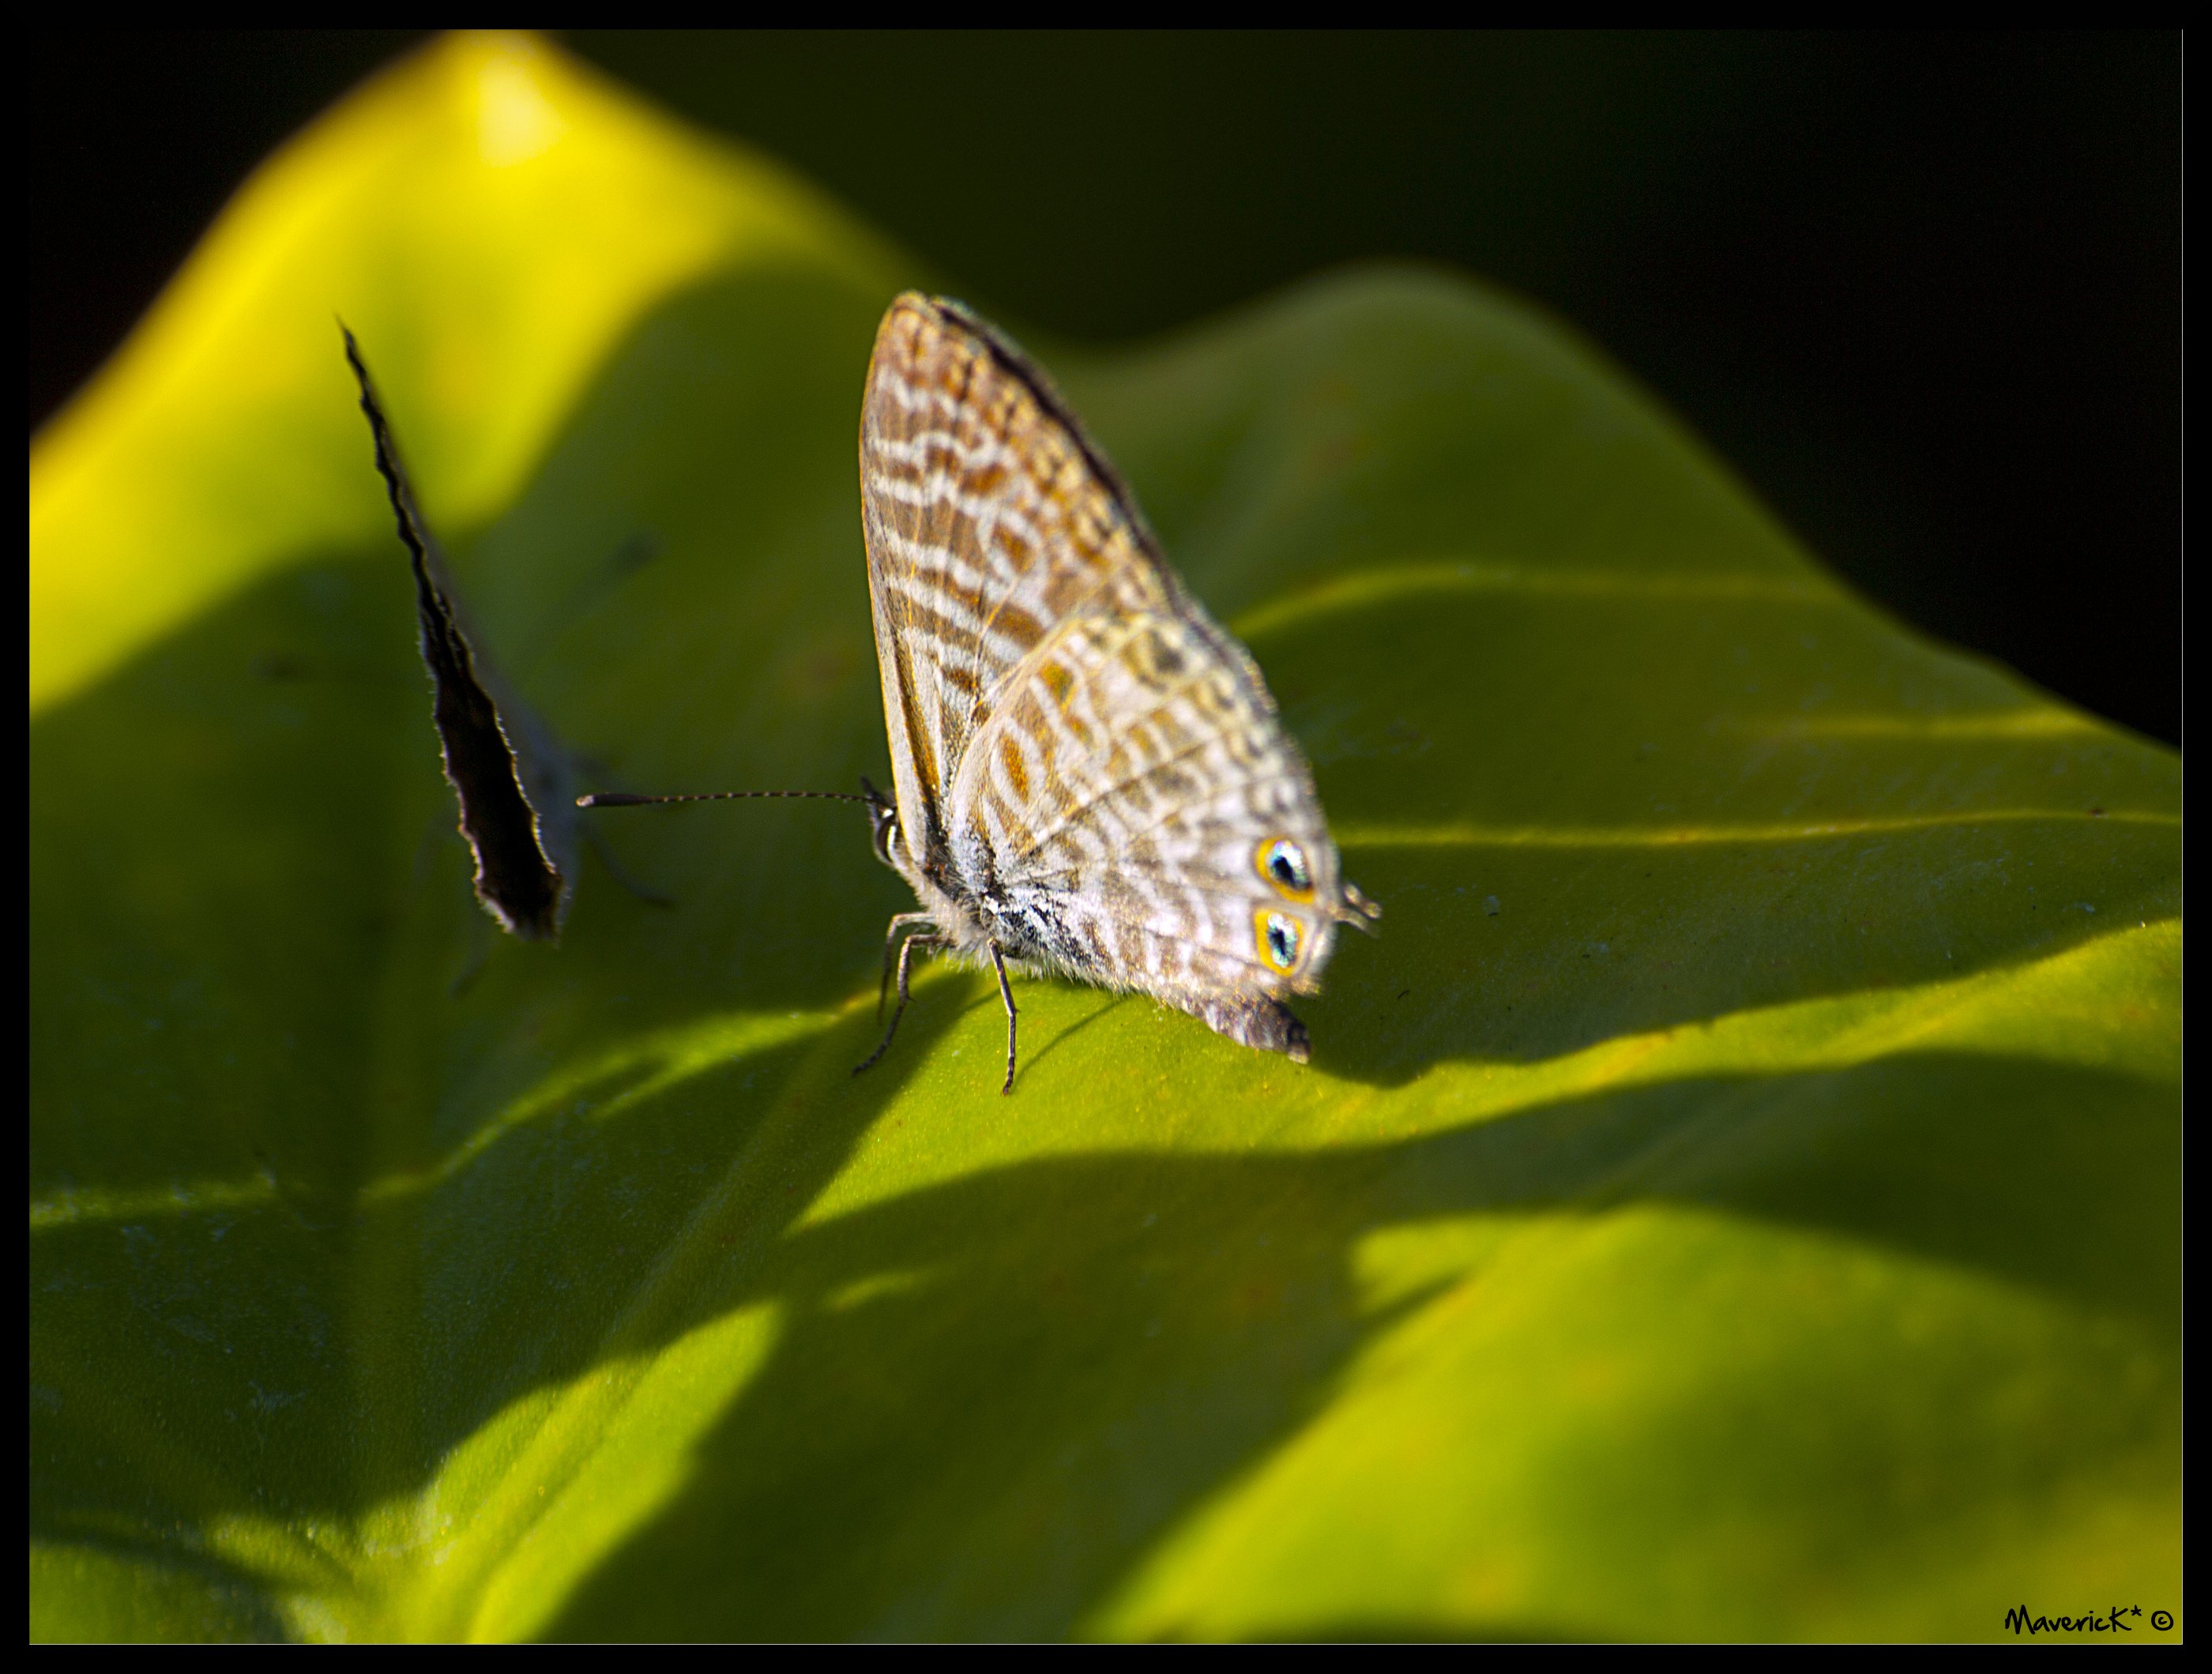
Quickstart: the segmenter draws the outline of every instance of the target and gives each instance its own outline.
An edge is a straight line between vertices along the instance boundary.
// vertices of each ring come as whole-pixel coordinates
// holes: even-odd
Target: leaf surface
[[[2179,1608],[2180,1571],[2180,760],[1899,628],[1826,577],[1668,417],[1559,324],[1457,276],[1391,269],[1334,276],[1151,346],[1105,356],[1030,342],[1121,466],[1192,587],[1249,643],[1310,756],[1351,875],[1388,909],[1381,938],[1340,947],[1304,1068],[1239,1049],[1142,999],[1026,981],[1016,1095],[997,1095],[1004,1019],[985,975],[931,970],[890,1056],[867,1076],[881,926],[905,901],[853,809],[775,804],[600,816],[607,849],[675,909],[640,901],[590,858],[560,947],[494,942],[471,901],[413,647],[410,596],[330,316],[358,332],[491,652],[608,788],[846,788],[885,760],[857,520],[856,401],[877,317],[915,265],[763,162],[681,129],[530,40],[454,39],[330,113],[250,182],[136,338],[32,451],[31,1616],[33,1637],[1996,1636],[2007,1609]]]

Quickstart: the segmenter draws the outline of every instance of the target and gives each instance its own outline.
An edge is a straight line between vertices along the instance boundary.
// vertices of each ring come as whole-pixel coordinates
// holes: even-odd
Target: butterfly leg
[[[1001,1090],[1002,1094],[1011,1094],[1016,1065],[1016,1029],[1017,1008],[1012,995],[1004,959],[998,944],[994,941],[988,944],[1007,1018],[1008,1033],[1006,1074]]]
[[[917,912],[896,914],[889,922],[884,949],[877,1017],[881,1022],[894,965],[894,948],[900,944],[901,931],[913,926],[933,924],[933,921],[928,913]]]
[[[896,969],[897,1006],[893,1011],[889,1026],[877,1048],[864,1062],[855,1067],[853,1074],[856,1075],[872,1067],[888,1050],[909,999],[908,979],[910,957],[916,948],[931,949],[944,945],[944,939],[933,932],[917,930],[901,944]]]

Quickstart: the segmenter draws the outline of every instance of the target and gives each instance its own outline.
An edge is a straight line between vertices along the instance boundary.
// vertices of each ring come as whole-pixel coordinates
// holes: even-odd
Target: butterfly
[[[556,940],[572,893],[574,872],[570,776],[565,755],[528,709],[510,693],[466,628],[439,551],[421,516],[390,426],[354,334],[341,323],[345,356],[354,374],[400,540],[408,552],[416,593],[418,646],[433,687],[433,714],[445,775],[457,799],[460,831],[474,858],[477,898],[501,928],[526,940]]]
[[[1008,966],[1145,995],[1193,1014],[1230,1039],[1307,1062],[1309,1035],[1283,1000],[1316,990],[1340,925],[1368,926],[1382,911],[1345,878],[1310,772],[1249,652],[1214,621],[1169,566],[1132,494],[1042,370],[1003,335],[961,303],[908,292],[893,301],[878,329],[863,396],[859,465],[868,582],[893,777],[890,798],[862,781],[876,855],[913,888],[921,910],[896,915],[886,931],[878,1005],[896,977],[897,1006],[865,1071],[887,1051],[908,1001],[910,962],[918,952],[945,954],[993,969],[1008,1020],[1005,1093],[1014,1084],[1018,1019]],[[695,798],[581,798],[585,807]]]

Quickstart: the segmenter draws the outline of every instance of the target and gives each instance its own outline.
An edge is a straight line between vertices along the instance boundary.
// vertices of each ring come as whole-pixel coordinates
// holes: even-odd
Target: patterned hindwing
[[[1275,999],[1315,989],[1346,910],[1336,854],[1306,766],[1248,654],[1188,599],[1170,612],[1118,612],[1091,602],[1060,621],[1008,681],[975,734],[947,804],[955,871],[977,880],[1004,940],[1092,980],[1150,993],[1247,1044],[1304,1057],[1304,1033]]]
[[[915,864],[934,875],[948,862],[947,795],[997,693],[1063,619],[1079,608],[1174,615],[1183,602],[1110,472],[1040,373],[1011,345],[958,305],[908,293],[893,302],[878,331],[865,393],[860,444],[863,514],[872,613],[902,837]]]

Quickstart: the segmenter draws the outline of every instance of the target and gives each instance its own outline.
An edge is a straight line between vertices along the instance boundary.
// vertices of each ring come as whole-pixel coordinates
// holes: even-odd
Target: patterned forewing
[[[945,797],[995,694],[1058,623],[1086,602],[1122,613],[1173,611],[1180,591],[1152,557],[1106,469],[1036,369],[972,316],[944,303],[911,294],[896,300],[879,328],[864,399],[860,445],[863,517],[872,612],[900,819],[910,855],[927,868],[946,857]]]

